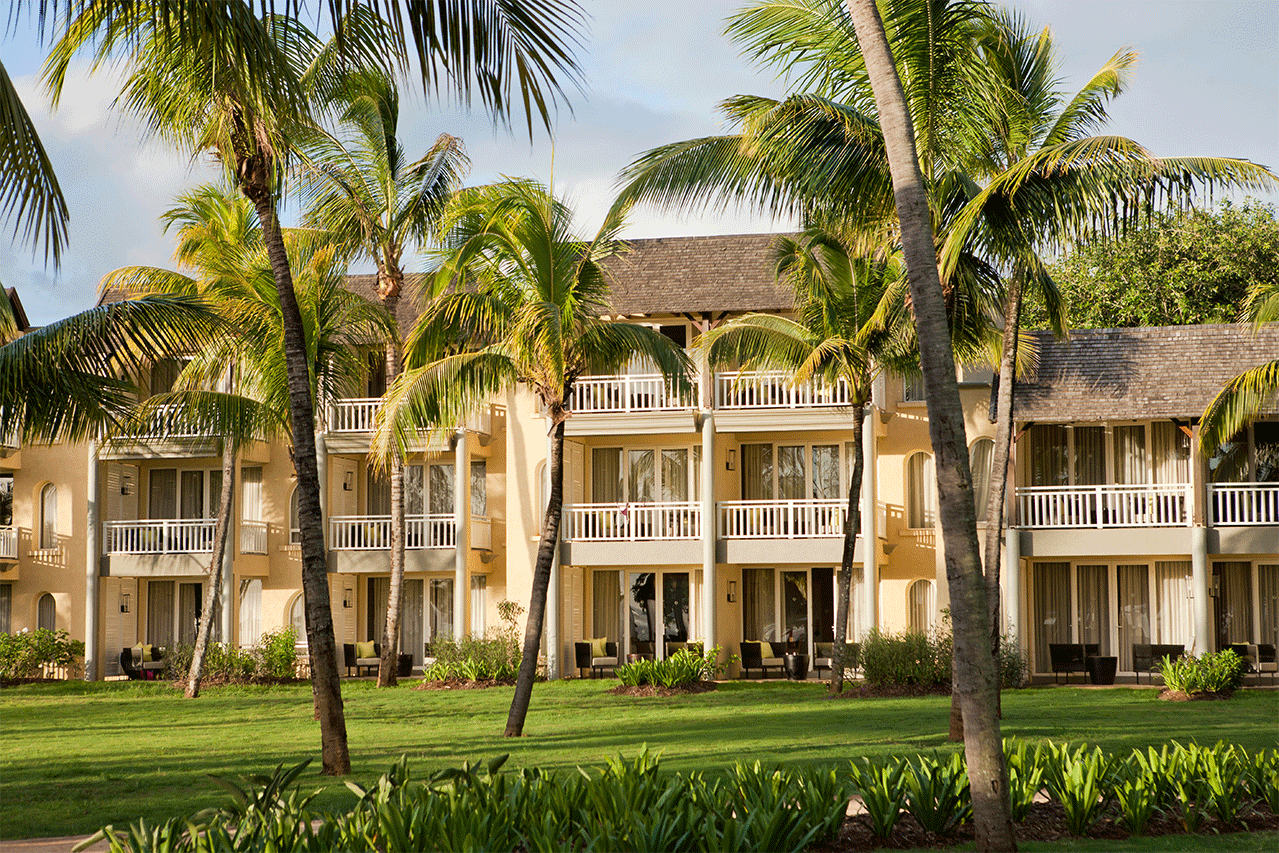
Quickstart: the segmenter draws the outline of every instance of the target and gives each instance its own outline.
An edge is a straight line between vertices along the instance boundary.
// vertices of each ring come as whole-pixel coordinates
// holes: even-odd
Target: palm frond
[[[1209,404],[1202,415],[1199,433],[1199,452],[1210,458],[1218,447],[1229,441],[1241,430],[1264,413],[1274,410],[1279,394],[1279,358],[1245,371],[1231,380]]]
[[[2,63],[0,63],[0,124],[5,142],[0,148],[0,174],[5,175],[0,195],[0,219],[13,221],[15,234],[37,251],[42,245],[46,264],[51,257],[56,268],[60,262],[62,249],[66,246],[69,212],[53,169],[35,128]]]

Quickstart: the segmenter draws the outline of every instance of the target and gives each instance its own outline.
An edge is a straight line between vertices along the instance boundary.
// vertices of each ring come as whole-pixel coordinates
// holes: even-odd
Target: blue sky
[[[785,87],[768,72],[749,67],[721,33],[724,16],[746,4],[741,0],[585,0],[593,21],[581,58],[586,90],[570,93],[573,112],[561,111],[553,147],[542,133],[531,146],[526,136],[494,132],[483,117],[425,103],[419,92],[408,96],[400,134],[411,154],[422,151],[440,131],[463,137],[472,161],[472,184],[505,175],[553,178],[555,189],[573,202],[582,231],[593,231],[611,201],[617,172],[642,151],[663,143],[720,132],[715,105],[735,93],[781,95]],[[1020,0],[1011,4],[1037,26],[1050,26],[1060,55],[1066,90],[1075,90],[1120,47],[1131,46],[1141,54],[1131,87],[1111,106],[1111,131],[1137,140],[1159,155],[1236,156],[1279,168],[1279,2]],[[18,87],[48,149],[71,209],[70,246],[60,270],[47,269],[26,247],[13,244],[8,229],[0,243],[0,282],[18,288],[33,323],[44,324],[93,305],[98,280],[111,269],[130,264],[169,266],[173,246],[156,221],[179,192],[217,176],[206,160],[178,157],[159,143],[142,144],[137,126],[110,109],[119,85],[107,74],[74,77],[56,114],[50,112],[36,79],[44,55],[34,24],[20,23],[0,40],[0,57]],[[733,211],[680,216],[639,208],[625,234],[635,237],[775,230],[790,224]]]

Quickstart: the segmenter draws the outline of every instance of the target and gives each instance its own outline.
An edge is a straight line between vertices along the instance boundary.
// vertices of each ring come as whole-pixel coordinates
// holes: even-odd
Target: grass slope
[[[948,697],[828,701],[821,684],[727,683],[712,693],[663,699],[609,696],[605,691],[617,682],[580,680],[537,685],[523,739],[501,738],[512,690],[455,691],[377,690],[370,681],[343,684],[354,781],[371,782],[404,753],[417,774],[509,752],[512,765],[563,769],[597,765],[621,752],[631,756],[643,742],[660,753],[666,771],[717,770],[741,760],[794,764],[832,764],[863,755],[877,757],[958,748],[946,740]],[[193,702],[164,684],[71,682],[0,690],[0,717],[5,735],[0,750],[0,839],[91,833],[107,823],[125,824],[140,817],[156,820],[226,802],[224,792],[206,777],[264,772],[318,755],[319,734],[308,687],[208,688]],[[1154,690],[1100,690],[1045,687],[1005,693],[1003,730],[1005,737],[1095,743],[1112,752],[1171,741],[1235,742],[1251,750],[1275,746],[1276,692],[1244,691],[1230,701],[1177,704],[1158,701]],[[341,780],[322,778],[313,769],[304,776],[303,789],[327,788],[317,807],[343,809],[353,800]]]

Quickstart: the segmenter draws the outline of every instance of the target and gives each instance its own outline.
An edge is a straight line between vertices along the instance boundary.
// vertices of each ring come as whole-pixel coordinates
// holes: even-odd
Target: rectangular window
[[[623,491],[622,462],[622,448],[593,448],[592,453],[592,501],[598,503],[621,503]]]
[[[1033,568],[1034,591],[1035,671],[1042,673],[1051,672],[1049,644],[1071,643],[1071,627],[1070,564],[1063,562],[1035,564]]]
[[[1079,642],[1087,644],[1097,644],[1100,655],[1109,655],[1110,626],[1109,609],[1109,574],[1107,565],[1079,565],[1076,570],[1076,577],[1079,615]]]
[[[177,490],[177,469],[155,469],[149,473],[149,492],[148,517],[152,519],[171,519],[178,518]]]
[[[742,496],[744,500],[772,500],[774,495],[773,484],[773,448],[771,444],[741,444],[741,462]]]
[[[650,503],[654,500],[655,486],[655,452],[651,449],[628,451],[627,492],[627,501],[633,503]]]
[[[1067,430],[1065,426],[1048,424],[1034,424],[1029,431],[1029,445],[1028,462],[1031,486],[1065,486],[1069,482]]]
[[[619,583],[619,575],[617,571],[602,570],[593,572],[592,617],[592,637],[602,637],[617,641],[621,634],[621,616],[620,612],[621,598]]]
[[[1100,426],[1073,427],[1074,448],[1075,452],[1074,485],[1103,485],[1106,481],[1105,450],[1105,429]]]
[[[471,460],[470,467],[470,490],[471,512],[473,516],[487,517],[487,474],[486,459]]]
[[[474,575],[471,579],[471,636],[482,637],[486,632],[486,598],[487,578],[483,575]]]
[[[243,520],[262,521],[262,497],[263,469],[259,466],[241,468],[242,516]]]
[[[1170,422],[1157,422],[1152,425],[1154,472],[1154,482],[1164,484],[1180,484],[1190,482],[1190,437],[1180,427]]]
[[[11,613],[12,611],[12,584],[6,583],[0,585],[0,633],[12,633]]]
[[[1187,561],[1167,561],[1155,563],[1156,619],[1156,642],[1160,644],[1180,644],[1189,648],[1193,634],[1193,626],[1191,610],[1191,563]]]
[[[661,500],[665,502],[688,502],[689,471],[688,466],[688,449],[661,450],[662,467],[661,476]]]
[[[841,495],[840,471],[837,445],[813,445],[812,450],[812,496],[816,499],[839,499]]]
[[[1138,485],[1149,482],[1149,474],[1146,443],[1146,433],[1144,425],[1114,426],[1114,474],[1116,484]]]
[[[454,582],[452,578],[444,579],[435,578],[429,581],[430,630],[430,639],[456,638],[454,631],[454,621],[453,592]]]
[[[1151,643],[1151,627],[1149,607],[1148,567],[1144,565],[1119,565],[1117,569],[1118,591],[1118,613],[1119,671],[1131,671],[1133,667],[1132,654],[1132,645]]]
[[[781,500],[801,500],[807,497],[807,486],[805,472],[805,446],[777,446],[778,495]]]
[[[451,464],[429,465],[429,510],[431,514],[450,515],[454,513],[454,466]]]
[[[772,641],[778,639],[775,626],[775,602],[774,569],[744,569],[742,598],[743,614],[743,639]]]

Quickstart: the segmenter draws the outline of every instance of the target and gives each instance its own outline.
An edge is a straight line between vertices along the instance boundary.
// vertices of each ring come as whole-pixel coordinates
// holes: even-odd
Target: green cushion
[[[365,642],[355,642],[356,658],[369,658],[376,657],[375,646],[374,640]]]
[[[158,659],[154,646],[150,644],[145,644],[143,647],[143,662],[157,661]]]
[[[593,658],[602,657],[607,657],[607,652],[606,645],[608,641],[606,637],[600,638],[593,638],[589,641],[591,645],[591,654]]]

